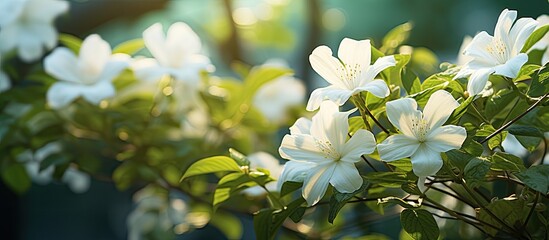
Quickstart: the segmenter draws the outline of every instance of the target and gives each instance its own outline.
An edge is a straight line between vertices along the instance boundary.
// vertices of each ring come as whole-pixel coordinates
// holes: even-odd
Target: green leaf
[[[228,239],[242,239],[243,229],[242,223],[239,218],[233,215],[220,212],[216,212],[211,218],[210,223],[220,230]]]
[[[525,171],[517,174],[515,174],[525,185],[545,195],[549,194],[549,165],[539,165],[537,166],[532,166]]]
[[[286,195],[295,191],[301,188],[303,184],[304,183],[300,182],[287,181],[285,182],[284,182],[281,188],[280,197],[286,196]]]
[[[392,188],[400,188],[402,184],[404,184],[410,182],[414,182],[403,172],[369,172],[364,176],[369,183],[374,184],[378,184],[381,186]]]
[[[486,222],[494,226],[499,228],[503,228],[502,224],[493,217],[488,211],[489,211],[502,221],[508,226],[522,226],[525,217],[529,210],[526,205],[524,201],[519,199],[499,199],[491,202],[483,208],[480,208],[478,215],[479,220]],[[493,235],[497,234],[498,230],[491,227],[485,227],[484,229],[489,233]]]
[[[130,55],[132,55],[136,53],[145,47],[145,45],[143,39],[138,38],[140,39],[134,39],[126,41],[116,46],[113,50],[113,54],[118,53],[122,53]]]
[[[497,134],[488,140],[488,146],[491,151],[497,147],[501,146],[502,142],[503,142],[507,135],[507,131],[501,131],[501,132]],[[491,125],[487,124],[483,124],[480,129],[476,132],[475,136],[482,137],[486,137],[495,132],[497,130]]]
[[[222,203],[226,201],[233,195],[241,190],[243,185],[255,185],[248,175],[241,172],[233,172],[235,173],[230,173],[226,175],[219,180],[218,185],[214,193],[213,206],[215,210]]]
[[[292,215],[297,211],[301,211],[303,210],[298,210],[305,201],[306,200],[300,197],[292,202],[282,209],[277,210],[273,209],[263,209],[258,212],[254,214],[254,228],[256,235],[256,239],[265,239],[267,240],[272,239],[275,237],[279,227],[281,226],[285,219]]]
[[[544,135],[542,131],[535,127],[531,126],[515,125],[513,125],[509,127],[508,126],[507,131],[510,133],[516,136],[526,136],[544,138]]]
[[[450,166],[456,167],[461,171],[463,172],[466,166],[470,163],[471,159],[475,158],[475,156],[461,150],[451,150],[442,155],[445,156],[450,164]]]
[[[549,25],[544,25],[546,26],[543,26],[533,32],[526,41],[522,49],[521,48],[521,53],[525,53],[526,52],[536,43],[544,37],[545,35],[549,30]]]
[[[181,179],[181,181],[186,178],[193,176],[211,173],[220,172],[239,172],[241,171],[240,167],[232,158],[224,156],[215,156],[199,160],[191,165],[187,170]]]
[[[305,207],[299,207],[290,215],[290,219],[295,223],[298,223],[303,217],[307,208]]]
[[[479,158],[474,158],[473,157],[465,167],[463,176],[466,181],[468,185],[474,188],[485,182],[485,177],[488,172],[490,168],[490,163]]]
[[[137,165],[133,162],[125,162],[118,167],[117,167],[113,173],[113,180],[117,189],[122,190],[124,190],[131,186],[138,176],[138,169]]]
[[[412,23],[408,22],[407,22],[396,27],[389,31],[385,36],[382,41],[382,45],[381,50],[387,54],[393,54],[395,51],[395,49],[407,41],[410,35],[411,31],[413,27]]]
[[[26,192],[31,186],[31,180],[27,173],[27,172],[24,166],[18,163],[14,163],[6,166],[2,169],[2,178],[4,182],[9,187],[14,191],[19,194]]]
[[[82,44],[82,40],[72,35],[68,34],[61,33],[60,35],[59,33],[59,42],[60,42],[76,54],[78,55],[80,48]]]
[[[506,112],[501,111],[507,106],[518,96],[516,91],[508,89],[502,89],[491,96],[486,103],[485,106],[484,112],[487,119],[492,119],[496,116],[501,113],[506,114]]]
[[[421,209],[404,209],[401,213],[400,217],[402,226],[405,231],[413,238],[417,240],[436,240],[439,235],[439,229],[437,224],[431,213],[429,211]]]
[[[532,81],[527,94],[532,97],[537,97],[541,96],[547,92],[549,91],[549,69],[546,65],[537,72],[532,76]]]
[[[333,223],[334,220],[339,212],[347,202],[357,194],[362,192],[369,186],[368,182],[364,181],[361,187],[355,191],[351,193],[342,193],[338,191],[334,187],[334,191],[330,199],[329,205],[329,209],[328,222]]]
[[[530,152],[534,152],[538,147],[540,143],[541,143],[543,139],[538,137],[518,136],[515,136],[519,143]]]
[[[67,155],[60,153],[56,153],[48,156],[42,161],[40,163],[40,170],[43,170],[51,166],[54,166],[68,163],[71,161],[70,160]]]
[[[409,95],[412,94],[416,93],[421,91],[421,84],[419,78],[409,69],[403,69],[402,72],[402,83],[404,88]]]
[[[256,239],[264,239],[266,240],[274,238],[274,236],[271,236],[271,228],[273,224],[273,222],[272,215],[275,210],[276,209],[261,209],[261,210],[255,213],[254,214],[254,220],[253,220]]]
[[[475,156],[481,156],[484,151],[484,147],[478,142],[474,140],[469,140],[471,141],[466,141],[466,143],[464,143],[462,149],[466,152]]]
[[[445,126],[446,125],[456,125],[458,124],[460,120],[467,111],[468,108],[473,101],[474,97],[469,97],[458,106],[453,112],[446,122]]]
[[[491,170],[504,171],[519,172],[525,170],[526,168],[523,163],[522,159],[519,158],[511,154],[499,152],[496,152],[492,157],[492,163],[490,166]]]

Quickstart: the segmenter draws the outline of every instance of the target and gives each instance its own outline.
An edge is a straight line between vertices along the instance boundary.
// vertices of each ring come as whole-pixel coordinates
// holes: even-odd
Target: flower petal
[[[422,114],[417,108],[417,103],[414,99],[410,98],[401,98],[403,99],[394,100],[386,103],[386,113],[390,122],[396,127],[404,134],[408,136],[414,136],[412,128],[412,122],[422,118]]]
[[[502,39],[504,43],[508,43],[509,39],[508,35],[513,23],[515,20],[517,16],[517,11],[513,10],[504,9],[501,13],[496,24],[494,32],[494,37],[498,39]],[[509,46],[507,47],[511,47],[513,46]]]
[[[124,69],[128,67],[128,63],[131,57],[125,54],[114,54],[106,64],[104,67],[100,77],[99,77],[98,81],[111,81],[117,77]]]
[[[79,53],[79,60],[77,64],[79,70],[81,74],[87,78],[93,79],[97,79],[103,71],[104,68],[108,61],[111,56],[111,49],[109,44],[105,41],[97,34],[92,34],[85,39],[82,43]]]
[[[396,134],[398,135],[393,135],[389,137],[381,143],[377,145],[377,147],[381,160],[386,161],[391,161],[398,160],[403,158],[412,156],[416,151],[420,145],[419,141],[417,139],[411,138],[402,134]]]
[[[155,23],[143,32],[143,39],[146,46],[153,56],[158,60],[161,65],[165,66],[169,66],[169,58],[165,48],[166,41],[162,27],[161,23]]]
[[[82,88],[81,93],[84,99],[93,104],[97,105],[103,100],[107,98],[113,97],[115,94],[115,89],[113,85],[110,81],[104,81],[100,82],[95,83],[97,84],[92,85],[88,85],[82,86]]]
[[[305,134],[310,135],[310,130],[312,122],[312,121],[306,118],[302,117],[298,119],[297,120],[290,128],[290,134],[292,135],[301,134]]]
[[[384,98],[388,96],[390,93],[390,91],[385,81],[383,80],[378,79],[367,83],[357,88],[353,91],[355,93],[363,91],[367,91],[380,98]]]
[[[370,65],[371,59],[371,49],[370,40],[362,40],[358,41],[353,39],[348,38],[344,38],[341,42],[339,46],[338,53],[338,57],[344,64],[353,66],[358,65],[360,69],[366,68]]]
[[[181,66],[186,60],[184,59],[201,51],[201,43],[199,38],[195,32],[186,24],[182,22],[176,22],[169,27],[166,38],[165,46],[167,50],[166,53],[172,66]]]
[[[39,22],[44,22],[49,24],[59,15],[67,11],[69,7],[69,2],[63,1],[52,0],[48,0],[38,1],[35,0],[31,1],[27,1],[25,8],[25,16],[34,21]]]
[[[360,161],[360,157],[364,154],[370,154],[375,150],[376,144],[375,138],[371,132],[363,129],[359,129],[344,145],[341,151],[342,158],[340,159],[343,161],[352,163]]]
[[[338,191],[342,193],[351,193],[359,189],[363,185],[363,180],[356,167],[354,163],[342,162],[338,162],[332,175],[330,179],[330,184]]]
[[[441,158],[440,153],[432,150],[425,145],[421,145],[417,150],[411,157],[412,166],[414,174],[419,177],[423,177],[436,174],[441,168],[443,164],[443,162]]]
[[[346,89],[342,89],[336,86],[332,85],[324,88],[320,88],[316,89],[312,92],[307,104],[306,110],[311,111],[318,109],[322,102],[326,100],[331,101],[335,103],[339,106],[343,105],[350,97],[354,93],[351,91]]]
[[[316,166],[310,169],[306,178],[302,189],[302,195],[307,202],[308,206],[312,206],[320,201],[324,195],[328,187],[329,182],[331,178],[336,167],[336,164],[330,163]]]
[[[286,162],[278,179],[278,190],[280,191],[284,182],[290,181],[297,182],[303,182],[305,179],[309,170],[315,166],[315,164],[308,162],[287,161],[289,162]]]
[[[490,75],[494,72],[494,68],[487,68],[483,69],[477,70],[471,74],[469,81],[468,80],[467,90],[471,96],[474,96],[480,94],[486,86]]]
[[[531,18],[519,18],[512,28],[509,34],[509,39],[512,45],[512,54],[518,54],[521,50],[529,36],[532,34],[539,22]]]
[[[45,58],[44,63],[45,70],[47,73],[60,80],[76,83],[80,83],[81,81],[74,65],[78,62],[76,55],[70,50],[64,47],[60,47],[55,49],[52,53]]]
[[[528,57],[526,53],[521,53],[516,56],[508,60],[505,64],[497,66],[494,68],[495,72],[495,74],[502,75],[511,78],[516,78],[522,66],[528,61]]]
[[[348,131],[349,127],[348,120],[348,116],[353,112],[339,112],[339,106],[334,103],[330,101],[324,101],[321,105],[318,113],[312,118],[311,130],[311,135],[316,139],[322,141],[327,141],[332,144],[335,150],[339,150],[344,144],[347,138]]]
[[[470,44],[466,47],[465,51],[465,55],[470,56],[474,58],[483,62],[489,63],[489,66],[494,66],[498,64],[498,60],[492,55],[488,53],[487,48],[493,44],[494,38],[484,31],[479,33],[472,39]]]
[[[337,86],[340,88],[345,88],[345,85],[340,78],[339,69],[343,67],[339,60],[333,57],[331,49],[326,46],[320,46],[315,48],[309,57],[309,60],[313,69],[323,78],[328,82],[333,85]]]
[[[67,82],[56,82],[48,89],[47,96],[48,103],[52,108],[57,109],[67,106],[69,104],[81,95],[81,85],[73,83]]]
[[[137,78],[144,81],[153,82],[158,80],[168,73],[169,71],[167,68],[160,66],[159,62],[155,59],[149,58],[144,59],[139,59],[134,61],[131,65],[132,68],[136,77]]]
[[[427,141],[425,143],[428,147],[434,151],[439,152],[445,152],[454,149],[459,149],[466,138],[467,134],[465,128],[460,126],[450,125],[439,127],[431,131],[427,137]]]
[[[423,117],[427,120],[430,129],[435,129],[443,125],[450,116],[455,109],[459,106],[459,104],[450,93],[444,90],[439,90],[431,95],[423,111]]]
[[[282,158],[290,160],[306,162],[325,162],[332,161],[332,159],[328,159],[318,148],[314,138],[309,135],[300,134],[298,135],[285,135],[279,148],[279,153]]]
[[[362,73],[360,77],[361,81],[359,86],[363,86],[367,83],[373,80],[380,72],[389,67],[395,66],[396,62],[394,56],[383,56],[385,57],[378,58],[374,64],[368,67],[366,71]]]

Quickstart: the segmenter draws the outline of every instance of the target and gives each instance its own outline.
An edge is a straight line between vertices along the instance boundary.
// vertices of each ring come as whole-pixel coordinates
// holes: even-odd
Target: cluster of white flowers
[[[27,171],[33,182],[44,185],[53,182],[54,166],[49,166],[45,169],[41,169],[42,162],[48,157],[54,154],[59,153],[63,150],[62,145],[58,142],[52,142],[35,151],[34,153],[30,150],[25,151],[18,155],[18,161],[24,163]],[[81,193],[85,192],[89,189],[91,180],[89,175],[80,171],[73,166],[69,166],[65,172],[61,180],[63,183],[67,184],[72,191],[76,193]]]
[[[282,157],[289,160],[285,165],[279,181],[279,188],[286,181],[294,181],[303,182],[302,194],[309,205],[315,205],[323,196],[330,184],[339,192],[350,193],[359,189],[363,181],[355,165],[363,154],[371,154],[376,147],[376,142],[372,133],[361,129],[348,138],[348,117],[353,111],[340,113],[338,107],[342,105],[352,96],[365,90],[380,98],[388,97],[390,91],[384,79],[375,79],[382,70],[395,65],[395,58],[391,56],[381,57],[371,66],[371,48],[369,40],[358,41],[346,38],[339,45],[338,59],[332,56],[332,52],[326,45],[315,48],[309,58],[313,69],[331,85],[314,90],[307,105],[307,110],[313,111],[320,107],[319,112],[310,120],[302,118],[296,121],[282,141],[279,151]],[[418,103],[410,97],[386,102],[386,114],[389,121],[398,129],[399,133],[391,135],[377,145],[379,155],[382,161],[392,161],[410,157],[414,173],[423,181],[426,177],[437,173],[443,166],[441,153],[460,148],[467,136],[465,128],[453,125],[442,126],[448,119],[459,104],[450,93],[441,89],[432,94],[422,112],[418,110]],[[528,60],[528,55],[521,51],[527,39],[539,24],[536,20],[529,18],[521,18],[513,25],[518,12],[505,9],[500,15],[493,37],[484,32],[479,33],[472,40],[464,39],[464,53],[458,60],[463,66],[455,78],[470,77],[467,90],[473,96],[482,92],[488,84],[488,78],[491,73],[512,78],[516,77],[520,69]],[[538,49],[546,49],[549,39],[539,42]],[[547,16],[541,16],[540,20],[547,20]]]

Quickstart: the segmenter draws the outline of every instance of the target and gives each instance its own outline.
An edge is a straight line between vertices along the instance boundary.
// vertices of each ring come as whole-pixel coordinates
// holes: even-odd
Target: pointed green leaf
[[[493,170],[504,171],[518,172],[522,171],[526,169],[522,160],[522,159],[519,158],[511,154],[501,152],[497,152],[492,156],[491,161],[492,159],[492,163],[489,167]]]
[[[181,179],[181,181],[186,178],[193,176],[211,173],[220,172],[237,172],[241,171],[240,167],[232,158],[224,156],[215,156],[199,160],[191,165],[187,170]]]
[[[544,25],[546,26],[543,26],[533,32],[526,41],[522,49],[521,48],[521,53],[527,52],[530,48],[545,36],[545,35],[549,30],[549,25]]]
[[[113,53],[122,53],[130,55],[132,55],[136,53],[145,47],[145,43],[144,43],[143,39],[133,39],[124,42],[118,45],[113,49]]]
[[[545,195],[549,194],[549,165],[539,165],[537,166],[532,166],[525,171],[515,175],[522,181],[529,187]]]
[[[59,42],[60,42],[76,54],[78,54],[81,46],[82,44],[82,40],[72,35],[68,34],[61,33],[60,35],[59,33]]]

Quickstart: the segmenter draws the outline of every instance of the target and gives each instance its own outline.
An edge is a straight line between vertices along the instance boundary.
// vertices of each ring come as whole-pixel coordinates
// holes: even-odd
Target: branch
[[[520,119],[535,108],[536,107],[547,97],[549,96],[549,93],[547,93],[544,95],[537,101],[524,112],[510,121],[505,124],[499,128],[494,132],[488,136],[480,142],[482,144],[486,142],[490,139],[495,136],[514,123]]]

